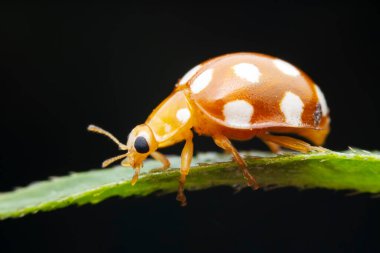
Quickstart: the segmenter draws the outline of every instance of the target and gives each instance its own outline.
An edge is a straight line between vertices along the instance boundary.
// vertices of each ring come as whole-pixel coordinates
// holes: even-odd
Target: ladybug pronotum
[[[271,56],[255,53],[233,53],[214,58],[197,65],[185,74],[176,85],[174,91],[153,111],[144,124],[138,125],[131,131],[126,145],[121,143],[110,133],[98,127],[90,125],[87,130],[106,135],[118,144],[119,148],[128,152],[102,162],[104,167],[117,160],[126,158],[120,163],[124,166],[131,166],[136,170],[132,180],[132,185],[136,183],[142,163],[149,155],[163,164],[163,169],[167,169],[170,165],[169,160],[156,149],[169,146],[182,141],[186,141],[181,156],[180,178],[177,199],[185,206],[186,198],[183,191],[185,182],[193,155],[192,128],[200,135],[207,135],[212,137],[217,146],[232,154],[247,181],[248,185],[254,188],[258,188],[255,178],[249,173],[246,163],[229,140],[238,140],[243,141],[258,137],[275,153],[279,152],[281,147],[301,152],[318,151],[325,151],[321,146],[324,142],[329,132],[329,111],[323,94],[317,85],[303,72],[289,63]],[[318,146],[313,146],[301,140],[280,134],[295,134],[308,140]]]

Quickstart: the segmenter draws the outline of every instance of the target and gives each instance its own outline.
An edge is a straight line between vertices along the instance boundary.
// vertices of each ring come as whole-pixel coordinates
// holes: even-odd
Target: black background
[[[183,4],[149,3],[131,4],[51,4],[3,3],[0,7],[1,158],[0,191],[4,191],[55,175],[64,175],[71,171],[79,171],[99,167],[101,161],[118,153],[116,147],[108,139],[85,132],[89,123],[98,124],[125,141],[130,130],[136,125],[142,123],[156,105],[170,93],[175,83],[188,69],[206,59],[225,53],[241,51],[255,51],[280,57],[300,67],[314,79],[324,92],[331,110],[332,130],[326,146],[337,151],[352,146],[371,150],[380,149],[378,91],[379,81],[379,8],[375,2],[325,2],[273,1],[259,2],[197,3],[188,1]],[[174,251],[283,252],[373,252],[380,249],[380,200],[366,195],[348,196],[346,192],[286,189],[267,191],[245,189],[238,193],[224,186],[208,190],[188,193],[189,207],[179,208],[174,195],[123,199],[113,198],[95,206],[71,207],[56,211],[0,222],[0,252],[170,252]],[[195,138],[195,150],[218,150],[209,138]],[[263,148],[258,141],[236,144],[241,149]],[[162,151],[166,153],[180,153],[181,144]]]

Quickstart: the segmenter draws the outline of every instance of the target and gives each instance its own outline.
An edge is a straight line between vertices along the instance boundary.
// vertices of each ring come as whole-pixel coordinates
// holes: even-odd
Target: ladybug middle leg
[[[258,135],[258,139],[259,138],[265,142],[270,142],[280,146],[281,147],[287,148],[293,150],[298,151],[302,153],[306,153],[311,151],[324,152],[329,150],[322,147],[317,146],[313,146],[308,143],[298,139],[286,136],[280,136],[268,134],[264,134],[262,135]]]
[[[254,189],[258,189],[259,187],[257,183],[255,178],[251,175],[248,169],[248,167],[246,163],[232,144],[228,138],[222,135],[216,135],[212,137],[217,146],[232,154],[234,159],[238,164],[240,169],[241,170],[243,175],[247,181],[248,185]]]
[[[189,172],[193,155],[193,141],[192,143],[193,133],[190,131],[186,133],[185,144],[181,154],[181,160],[180,173],[181,173],[179,181],[179,185],[176,199],[181,203],[181,206],[186,206],[187,202],[186,197],[184,193],[184,186],[186,181],[186,177]]]

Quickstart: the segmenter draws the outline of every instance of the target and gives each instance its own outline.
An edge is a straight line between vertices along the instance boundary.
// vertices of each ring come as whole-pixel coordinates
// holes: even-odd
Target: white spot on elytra
[[[189,120],[190,116],[190,112],[188,108],[181,108],[183,109],[179,109],[176,114],[177,119],[182,123],[186,123]]]
[[[301,119],[303,111],[304,105],[304,104],[300,98],[300,97],[291,92],[287,91],[289,92],[286,92],[283,98],[280,103],[280,108],[283,113],[284,114],[286,123],[293,126],[300,126],[302,123]]]
[[[179,83],[179,85],[183,85],[187,83],[196,73],[201,67],[201,65],[198,65],[194,67],[187,72],[181,79]]]
[[[213,69],[208,69],[195,78],[192,83],[190,88],[193,93],[198,93],[208,86],[212,79],[213,75]]]
[[[321,105],[322,115],[325,116],[329,113],[329,108],[328,108],[326,100],[324,95],[320,89],[318,85],[315,84],[315,88],[316,88],[317,95],[319,102]]]
[[[164,129],[166,133],[170,132],[172,128],[171,125],[170,125],[166,123],[165,124]]]
[[[258,68],[254,65],[250,63],[240,63],[233,66],[233,69],[236,75],[243,79],[244,79],[253,83],[255,83],[259,82],[259,79],[261,75],[261,73]]]
[[[274,60],[273,61],[274,65],[282,72],[287,75],[294,76],[298,76],[300,75],[300,71],[294,66],[289,63],[284,61],[280,59],[276,59]]]
[[[230,126],[242,128],[246,128],[251,126],[251,118],[254,112],[254,108],[251,104],[244,100],[237,100],[226,103],[224,106],[223,111],[223,113],[225,118],[224,121]]]

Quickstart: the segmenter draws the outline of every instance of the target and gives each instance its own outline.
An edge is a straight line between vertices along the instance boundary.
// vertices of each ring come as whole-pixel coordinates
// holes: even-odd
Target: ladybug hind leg
[[[228,152],[231,153],[234,159],[238,164],[240,169],[248,184],[250,186],[254,189],[258,189],[259,187],[257,183],[255,178],[251,175],[248,169],[248,167],[246,163],[238,152],[232,144],[228,138],[222,135],[215,135],[217,136],[213,136],[214,141],[216,145]]]
[[[280,147],[283,147],[291,150],[298,151],[304,153],[311,152],[309,151],[325,152],[329,150],[322,147],[317,146],[313,146],[308,143],[298,139],[286,136],[280,136],[268,134],[265,134],[257,136],[266,143],[272,143]],[[272,148],[271,149],[273,152]]]
[[[277,144],[270,141],[268,141],[261,139],[268,147],[271,151],[272,152],[276,154],[278,154],[282,152],[281,147],[281,146]]]

